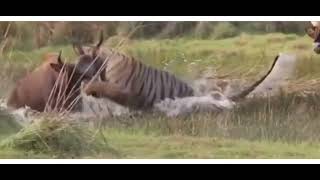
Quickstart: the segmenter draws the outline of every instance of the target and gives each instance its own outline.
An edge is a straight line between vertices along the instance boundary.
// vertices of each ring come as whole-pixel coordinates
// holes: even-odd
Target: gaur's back
[[[55,82],[56,78],[58,77],[58,73],[53,70],[49,65],[57,60],[53,54],[50,58],[46,58],[43,63],[32,72],[27,74],[25,77],[18,81],[16,86],[11,93],[8,100],[7,105],[13,108],[20,108],[25,106],[29,106],[32,109],[40,111],[43,111]]]

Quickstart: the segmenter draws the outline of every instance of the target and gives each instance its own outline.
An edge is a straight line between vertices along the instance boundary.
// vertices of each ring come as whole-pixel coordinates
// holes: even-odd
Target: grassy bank
[[[181,77],[188,78],[193,78],[199,75],[203,71],[211,69],[220,75],[230,75],[230,77],[237,77],[250,78],[254,77],[258,74],[265,72],[266,66],[270,65],[276,55],[281,52],[288,53],[292,53],[298,56],[299,63],[295,79],[310,79],[319,77],[319,71],[317,70],[320,65],[319,57],[314,54],[312,50],[312,42],[309,37],[292,34],[278,34],[252,35],[241,34],[237,37],[219,40],[209,39],[211,40],[200,40],[184,38],[169,40],[171,39],[155,40],[129,40],[119,49],[150,65],[170,71]],[[69,60],[73,60],[75,56],[72,50],[71,44],[66,46],[57,46],[47,47],[32,51],[24,51],[12,50],[1,57],[3,63],[0,76],[7,79],[18,78],[27,71],[29,71],[41,62],[42,55],[48,52],[57,52],[63,49],[63,55]],[[111,47],[115,47],[117,43],[122,39],[108,39],[105,45]]]
[[[8,141],[18,145],[10,148],[0,148],[0,158],[319,158],[320,154],[319,148],[320,144],[319,96],[311,96],[303,97],[296,95],[287,96],[283,95],[272,99],[254,99],[246,101],[233,111],[218,113],[194,114],[188,117],[172,119],[156,114],[149,114],[121,119],[106,119],[102,131],[104,139],[96,139],[99,146],[88,144],[86,138],[95,136],[90,128],[78,129],[55,126],[59,130],[51,133],[52,129],[47,126],[39,126],[27,127],[27,131],[23,131],[25,135],[16,135],[18,128],[10,121],[10,117],[1,121],[0,126],[1,132],[0,139]],[[29,136],[27,132],[32,132],[33,136]],[[95,151],[86,151],[90,149]]]
[[[110,154],[110,152],[106,151],[94,154],[89,154],[81,156],[75,156],[70,155],[66,157],[62,157],[51,154],[28,152],[22,150],[8,149],[0,149],[0,159],[40,159],[63,158],[106,159],[122,158],[129,159],[262,159],[307,159],[320,158],[320,143],[292,143],[268,141],[255,141],[228,139],[204,137],[176,136],[178,135],[164,136],[154,136],[132,133],[125,131],[112,130],[105,133],[107,137],[108,142],[118,154]]]
[[[110,147],[114,149],[115,154],[108,151],[70,155],[70,157],[91,158],[319,158],[320,154],[319,148],[320,144],[320,112],[320,99],[319,95],[308,94],[303,97],[300,92],[307,90],[317,92],[320,66],[320,56],[315,55],[312,50],[312,41],[306,36],[299,36],[291,34],[281,34],[249,35],[243,34],[237,37],[219,40],[199,40],[184,38],[172,40],[168,39],[156,40],[131,40],[124,45],[121,50],[141,60],[147,64],[171,71],[178,76],[185,79],[192,79],[198,77],[205,71],[209,71],[213,74],[220,75],[228,75],[227,78],[240,78],[249,81],[254,80],[268,69],[276,55],[280,52],[297,54],[298,64],[294,77],[290,81],[290,90],[299,91],[299,94],[283,95],[273,98],[252,99],[242,103],[239,107],[232,111],[218,114],[196,114],[183,118],[171,119],[156,115],[146,115],[142,117],[135,117],[128,119],[110,119],[106,121],[103,133]],[[0,68],[1,85],[0,83],[1,96],[5,96],[12,84],[24,74],[31,70],[39,64],[44,53],[49,52],[57,52],[62,48],[64,56],[71,60],[75,57],[70,46],[57,46],[44,48],[33,51],[20,51],[14,50],[1,57],[3,64]],[[57,158],[60,153],[44,152],[36,153],[32,151],[28,152],[14,148],[0,150],[0,158]],[[0,116],[0,139],[4,139],[17,133],[17,129],[7,127],[15,127],[10,123],[10,116]],[[105,42],[112,47],[117,43],[115,39]]]

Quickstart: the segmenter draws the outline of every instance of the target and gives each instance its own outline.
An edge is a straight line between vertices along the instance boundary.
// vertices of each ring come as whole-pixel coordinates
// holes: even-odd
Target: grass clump
[[[70,157],[74,158],[90,154],[97,154],[103,151],[104,153],[109,152],[112,154],[118,153],[109,147],[104,137],[98,130],[94,130],[85,125],[75,121],[56,118],[49,118],[45,117],[37,120],[33,123],[23,128],[20,132],[5,139],[1,142],[0,147],[5,148],[9,148],[17,150],[22,150],[26,152],[32,152],[38,154],[50,154],[55,157],[60,158],[66,157],[70,158]]]

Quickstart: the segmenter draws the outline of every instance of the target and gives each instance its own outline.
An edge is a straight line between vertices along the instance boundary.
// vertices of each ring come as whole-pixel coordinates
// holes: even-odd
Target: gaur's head
[[[103,35],[103,33],[101,32],[99,41],[96,45],[92,47],[87,47],[89,46],[84,47],[78,43],[74,43],[73,46],[74,52],[75,52],[77,56],[76,60],[77,64],[77,71],[81,73],[85,73],[87,76],[93,78],[99,71],[101,80],[105,81],[105,76],[104,71],[105,73],[105,68],[102,67],[104,64],[105,59],[103,57],[99,56],[100,50],[101,45],[102,45],[104,40]]]
[[[57,63],[50,63],[51,68],[58,73],[62,75],[63,75],[64,79],[67,79],[67,83],[66,81],[63,85],[66,86],[66,93],[70,93],[72,91],[80,91],[81,82],[90,80],[92,78],[91,74],[84,73],[79,68],[79,64],[67,63],[63,62],[61,58],[61,50],[59,55]]]
[[[307,32],[308,36],[312,38],[314,42],[314,49],[313,49],[316,54],[320,54],[320,22],[316,22],[312,21],[309,27],[305,28],[306,34]]]

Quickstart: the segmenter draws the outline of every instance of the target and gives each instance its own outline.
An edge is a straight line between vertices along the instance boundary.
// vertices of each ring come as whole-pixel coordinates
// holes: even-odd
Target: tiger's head
[[[305,29],[306,32],[309,37],[311,37],[314,41],[314,51],[316,54],[320,54],[320,22],[311,21],[311,26],[310,26],[306,28]]]
[[[102,31],[101,30],[100,38],[97,44],[91,47],[90,46],[86,46],[84,47],[78,43],[73,43],[73,49],[77,56],[76,63],[77,61],[77,70],[78,72],[82,72],[84,75],[85,73],[87,77],[95,78],[94,77],[99,71],[99,75],[101,79],[101,80],[105,81],[105,68],[103,68],[105,59],[100,56],[99,57],[100,49],[100,48],[103,43],[104,39]]]

